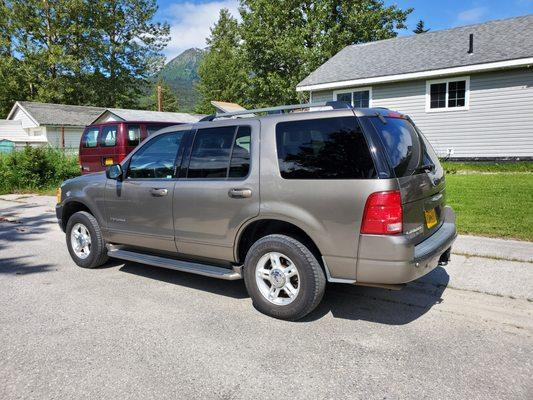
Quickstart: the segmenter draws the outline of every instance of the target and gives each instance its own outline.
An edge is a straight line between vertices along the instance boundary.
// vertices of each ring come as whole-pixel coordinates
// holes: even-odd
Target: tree
[[[199,81],[195,87],[200,94],[200,101],[195,110],[200,113],[211,113],[213,108],[209,101],[213,100],[233,102],[243,105],[248,105],[246,94],[249,78],[243,49],[240,44],[241,40],[238,22],[231,15],[227,9],[221,9],[218,21],[211,30],[211,34],[207,41],[209,49],[202,59],[198,69]]]
[[[431,30],[429,29],[425,29],[425,25],[423,21],[424,20],[419,20],[414,30],[412,31],[416,34],[426,33],[427,32]]]
[[[410,9],[404,11],[394,6],[385,6],[381,0],[326,0],[319,2],[308,0],[241,0],[242,36],[245,49],[253,69],[251,86],[253,100],[260,105],[267,105],[297,102],[301,100],[295,91],[296,85],[311,72],[348,45],[384,39],[396,36],[396,29],[406,28],[405,21]]]
[[[230,25],[233,39],[220,46],[214,45],[205,60],[200,78],[200,85],[204,106],[206,100],[218,99],[216,95],[224,93],[226,98],[220,99],[240,102],[247,105],[264,106],[303,101],[305,95],[296,93],[295,87],[301,80],[347,45],[389,38],[397,35],[396,30],[406,28],[405,19],[412,9],[402,10],[395,6],[385,6],[382,0],[325,0],[318,2],[311,0],[241,0],[239,11],[242,19],[241,23],[225,21],[229,18],[222,15],[212,32],[212,40],[218,38],[217,31],[224,32],[223,25]],[[245,87],[224,91],[228,84],[234,86],[242,82],[246,83]]]
[[[151,22],[158,8],[154,0],[0,0],[0,52],[7,51],[4,38],[9,37],[11,49],[9,57],[2,54],[0,62],[0,78],[10,77],[10,83],[17,81],[18,93],[15,100],[29,100],[99,106],[132,107],[136,105],[146,80],[162,66],[163,58],[161,51],[169,39],[169,25]],[[0,89],[0,108],[4,110],[12,105],[12,99],[6,89]]]

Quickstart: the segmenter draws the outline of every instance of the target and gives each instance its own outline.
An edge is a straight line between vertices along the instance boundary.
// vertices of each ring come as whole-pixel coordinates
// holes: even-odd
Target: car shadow
[[[418,319],[434,306],[442,301],[442,294],[449,283],[449,276],[444,268],[439,267],[424,277],[408,284],[400,291],[369,287],[355,286],[343,284],[328,284],[324,298],[320,305],[311,313],[299,322],[310,322],[318,320],[330,313],[335,318],[354,320],[362,320],[384,324],[395,325],[403,325]],[[119,261],[123,264],[119,269],[120,271],[155,280],[186,287],[236,299],[249,298],[243,281],[226,281],[183,272],[131,262],[125,262]]]
[[[438,267],[426,276],[408,284],[402,289],[398,291],[388,289],[340,284],[329,284],[322,302],[316,309],[300,321],[305,322],[317,320],[330,313],[336,318],[352,320],[361,320],[390,325],[402,325],[407,324],[419,318],[429,311],[434,305],[442,302],[442,295],[449,282],[449,276],[444,268]]]

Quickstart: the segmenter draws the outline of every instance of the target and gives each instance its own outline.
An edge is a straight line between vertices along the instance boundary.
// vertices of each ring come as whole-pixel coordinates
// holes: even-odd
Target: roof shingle
[[[106,109],[104,108],[96,107],[58,104],[44,103],[25,101],[19,101],[20,106],[28,112],[36,121],[39,125],[79,126],[85,126],[89,124]]]
[[[533,57],[533,14],[519,17],[466,26],[404,37],[400,37],[346,47],[300,82],[297,87],[319,84],[416,72]],[[468,53],[470,33],[474,35],[473,42],[473,54]]]

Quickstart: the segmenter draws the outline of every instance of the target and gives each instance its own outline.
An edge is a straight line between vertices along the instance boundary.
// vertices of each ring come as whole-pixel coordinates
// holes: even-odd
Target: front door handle
[[[232,188],[234,189],[230,189],[228,193],[229,197],[234,198],[250,198],[252,195],[252,191],[251,189],[243,188]]]
[[[152,188],[150,191],[151,195],[155,197],[162,197],[167,195],[168,194],[168,190],[165,188]]]

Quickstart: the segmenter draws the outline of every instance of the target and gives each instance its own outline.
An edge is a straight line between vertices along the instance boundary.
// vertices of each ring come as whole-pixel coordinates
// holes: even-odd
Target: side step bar
[[[231,269],[192,262],[177,260],[174,259],[139,253],[115,248],[108,249],[108,256],[128,261],[136,262],[185,272],[226,280],[237,280],[242,279],[242,266],[235,266]]]

